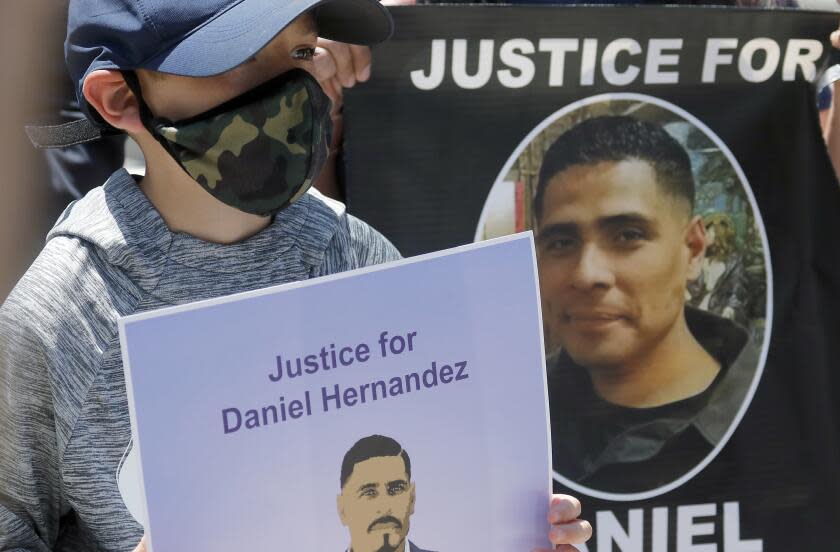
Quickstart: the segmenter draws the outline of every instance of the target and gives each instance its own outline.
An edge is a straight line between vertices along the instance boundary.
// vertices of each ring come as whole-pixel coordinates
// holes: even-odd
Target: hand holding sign
[[[581,512],[581,504],[576,498],[566,495],[553,495],[549,506],[548,520],[551,525],[548,538],[555,547],[554,551],[574,552],[578,550],[572,545],[586,542],[592,534],[592,528],[589,522],[579,519]],[[549,550],[542,549],[534,552],[549,552]]]
[[[559,550],[569,552],[578,550],[572,545],[586,542],[592,534],[592,528],[589,522],[578,519],[581,513],[581,504],[576,498],[566,495],[553,495],[548,512],[548,519],[551,526],[549,532],[549,539],[555,546],[555,552]],[[146,539],[145,534],[133,552],[147,552]],[[537,552],[550,552],[547,550],[538,550]]]

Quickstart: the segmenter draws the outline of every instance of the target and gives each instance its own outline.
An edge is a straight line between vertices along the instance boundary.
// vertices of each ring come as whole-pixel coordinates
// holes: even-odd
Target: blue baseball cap
[[[200,77],[220,74],[246,61],[267,44],[297,17],[311,11],[318,24],[319,36],[351,44],[372,45],[386,40],[392,33],[393,23],[389,12],[376,0],[71,0],[69,4],[68,31],[65,47],[66,62],[81,106],[89,117],[96,117],[90,111],[82,93],[82,83],[91,71],[102,69],[134,70],[145,69],[180,75]]]

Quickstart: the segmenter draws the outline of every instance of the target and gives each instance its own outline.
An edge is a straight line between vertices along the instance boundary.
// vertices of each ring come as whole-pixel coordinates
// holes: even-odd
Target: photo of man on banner
[[[535,232],[546,341],[554,471],[568,482],[603,493],[644,493],[674,483],[704,461],[725,439],[749,393],[756,371],[765,327],[766,275],[762,246],[745,192],[732,166],[702,131],[659,106],[642,102],[606,101],[574,110],[535,136],[507,180],[525,189],[518,196],[532,197],[529,209]],[[527,172],[529,162],[539,169]]]

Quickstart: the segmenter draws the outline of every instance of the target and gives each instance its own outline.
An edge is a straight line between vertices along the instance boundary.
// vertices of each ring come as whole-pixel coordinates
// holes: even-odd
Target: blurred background
[[[57,124],[80,118],[73,85],[66,74],[63,46],[66,30],[67,0],[5,0],[0,3],[0,104],[0,166],[3,170],[0,182],[0,303],[4,300],[14,285],[44,245],[46,234],[66,206],[91,188],[103,184],[112,171],[125,163],[133,173],[142,173],[144,168],[141,154],[135,143],[122,137],[109,138],[92,144],[63,149],[36,150],[29,141],[23,128],[28,124]],[[91,156],[99,159],[96,164],[90,162]]]
[[[48,170],[42,153],[32,147],[23,129],[25,123],[37,121],[52,107],[57,113],[55,86],[62,76],[63,66],[54,60],[58,54],[62,61],[66,3],[60,0],[7,0],[0,3],[0,118],[0,229],[0,301],[2,301],[42,247],[46,233],[63,207],[66,200],[48,186]]]

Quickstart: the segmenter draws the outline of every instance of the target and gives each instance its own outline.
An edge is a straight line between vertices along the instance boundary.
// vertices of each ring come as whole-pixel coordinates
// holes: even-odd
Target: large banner
[[[398,34],[374,52],[373,80],[345,97],[346,197],[350,210],[385,233],[407,255],[531,229],[535,230],[546,345],[555,489],[580,496],[596,531],[589,552],[745,552],[835,549],[840,538],[840,379],[835,358],[840,357],[840,270],[833,243],[840,234],[840,193],[820,132],[814,84],[831,54],[827,36],[838,26],[836,14],[697,8],[482,6],[394,8]]]
[[[550,468],[544,363],[533,241],[527,234],[314,280],[130,316],[119,322],[135,448],[143,481],[138,518],[144,525],[154,552],[393,551],[526,551],[547,545]]]

